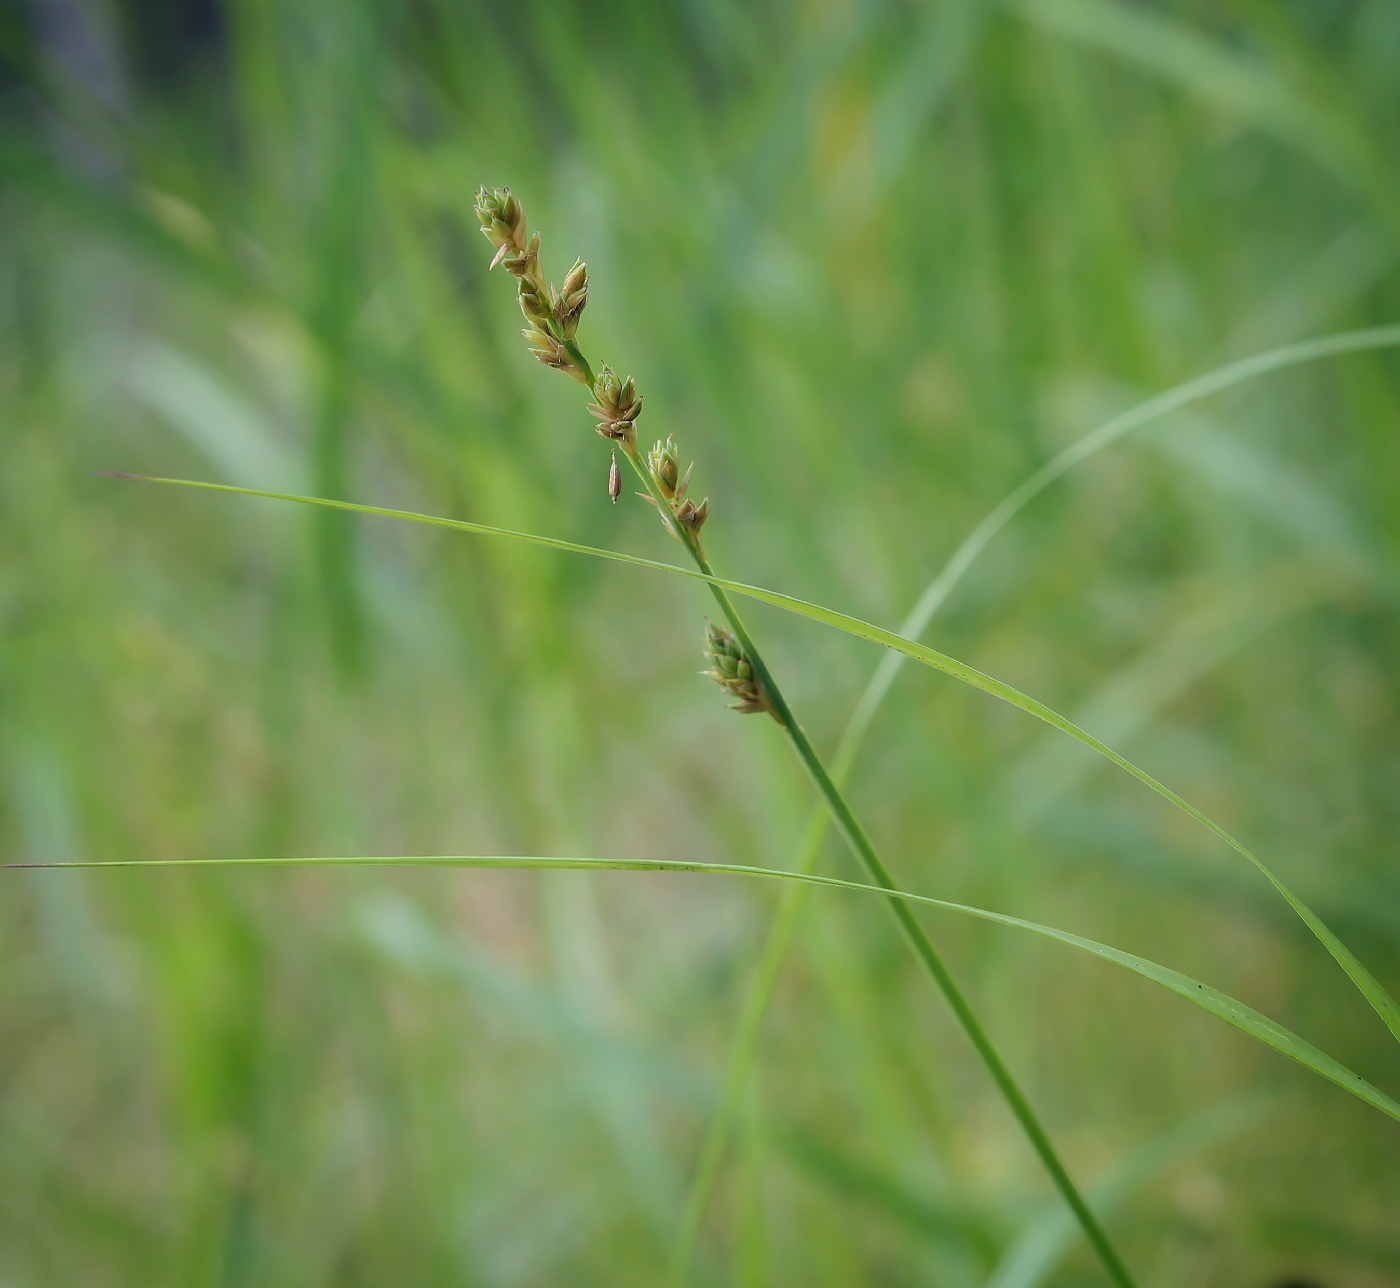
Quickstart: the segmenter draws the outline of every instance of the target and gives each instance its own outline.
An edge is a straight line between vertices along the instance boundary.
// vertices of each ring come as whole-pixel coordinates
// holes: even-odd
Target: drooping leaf
[[[1278,1023],[1224,993],[1171,968],[1072,933],[981,908],[832,877],[737,865],[685,861],[525,856],[358,856],[232,859],[86,861],[60,864],[21,863],[0,865],[6,868],[44,868],[60,870],[231,867],[346,867],[353,866],[584,870],[674,872],[740,876],[780,881],[792,881],[895,898],[1023,930],[1074,947],[1137,973],[1350,1092],[1400,1123],[1400,1105],[1345,1066]]]

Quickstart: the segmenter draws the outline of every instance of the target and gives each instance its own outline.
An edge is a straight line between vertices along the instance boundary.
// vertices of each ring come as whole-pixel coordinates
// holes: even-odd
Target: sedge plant
[[[912,641],[920,638],[981,553],[1022,510],[1071,469],[1140,428],[1194,402],[1281,369],[1345,353],[1400,346],[1400,326],[1384,326],[1322,337],[1284,346],[1232,362],[1131,407],[1069,444],[1006,495],[972,530],[927,584],[901,625],[899,634]],[[773,916],[745,994],[729,1048],[718,1101],[706,1129],[668,1269],[667,1288],[683,1284],[756,1057],[763,1023],[781,971],[796,934],[799,915],[811,886],[799,880],[786,886]],[[875,718],[908,656],[891,650],[880,660],[841,731],[830,772],[838,787],[844,787]],[[814,872],[830,827],[830,816],[819,806],[812,814],[795,856],[794,871],[804,877]]]
[[[1110,421],[1050,461],[988,514],[937,575],[898,634],[827,607],[715,575],[699,539],[710,505],[688,498],[690,470],[681,475],[676,443],[669,437],[642,457],[635,432],[642,401],[635,384],[600,365],[596,374],[576,343],[578,321],[587,300],[587,268],[577,261],[560,291],[546,285],[539,264],[539,234],[526,239],[524,214],[508,191],[481,192],[478,205],[483,230],[496,246],[496,260],[517,277],[527,339],[538,358],[590,388],[599,433],[612,444],[607,490],[614,503],[622,491],[618,451],[635,472],[668,531],[686,548],[696,567],[690,569],[532,533],[339,500],[182,479],[148,481],[282,500],[494,536],[684,576],[707,583],[729,627],[708,624],[704,640],[710,673],[743,713],[768,714],[782,727],[819,789],[824,808],[808,832],[798,872],[725,865],[623,860],[453,856],[314,860],[268,859],[254,862],[456,866],[472,868],[576,868],[699,871],[781,879],[789,891],[775,919],[733,1048],[718,1113],[711,1123],[668,1276],[674,1281],[683,1274],[724,1143],[728,1119],[756,1045],[757,1030],[796,916],[796,893],[817,884],[883,894],[924,967],[944,994],[1115,1283],[1133,1282],[943,962],[907,905],[911,900],[1031,931],[1087,951],[1148,978],[1340,1086],[1390,1117],[1400,1120],[1400,1107],[1345,1066],[1250,1008],[1176,971],[1064,931],[900,891],[840,792],[840,784],[903,658],[911,658],[1007,702],[1079,740],[1175,805],[1251,862],[1276,889],[1337,961],[1396,1037],[1400,1039],[1400,1007],[1312,909],[1239,840],[1167,786],[1054,710],[1009,685],[917,642],[917,637],[977,555],[1020,508],[1073,465],[1155,416],[1267,371],[1336,353],[1400,345],[1400,327],[1387,327],[1327,337],[1257,355],[1178,387]],[[842,738],[834,771],[828,772],[788,707],[733,606],[733,594],[768,603],[891,649],[866,690]],[[810,871],[829,819],[873,877],[870,885],[813,876]],[[205,866],[230,860],[138,861],[117,866]]]
[[[595,399],[588,407],[597,421],[597,432],[614,449],[608,477],[609,496],[616,502],[621,490],[616,454],[620,452],[643,486],[642,497],[658,509],[667,532],[679,542],[702,575],[715,577],[701,538],[711,510],[708,497],[697,503],[688,493],[693,463],[682,476],[675,438],[658,441],[644,457],[638,445],[637,423],[644,402],[632,377],[621,378],[606,363],[594,368],[577,343],[577,330],[589,293],[585,262],[577,260],[558,289],[547,283],[541,266],[541,234],[529,232],[523,207],[508,188],[483,189],[477,193],[476,211],[483,233],[496,249],[490,266],[502,266],[516,281],[519,304],[527,324],[522,332],[537,360],[586,386]],[[743,714],[767,714],[780,726],[817,789],[833,824],[874,884],[891,893],[887,905],[930,979],[941,993],[1114,1283],[1129,1288],[1135,1281],[1061,1159],[1049,1135],[944,960],[898,890],[891,873],[794,714],[726,589],[712,579],[709,587],[726,625],[706,625],[704,651],[711,665],[708,675],[735,701],[730,705]]]

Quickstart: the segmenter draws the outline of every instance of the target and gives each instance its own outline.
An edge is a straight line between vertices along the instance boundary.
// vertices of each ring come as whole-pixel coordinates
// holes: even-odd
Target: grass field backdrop
[[[978,520],[1057,451],[1135,403],[1233,360],[1306,338],[1400,321],[1400,6],[1392,0],[499,0],[28,0],[0,11],[0,847],[6,862],[392,854],[587,855],[793,867],[816,798],[772,722],[735,716],[699,677],[704,587],[641,570],[464,534],[94,475],[135,471],[416,509],[679,562],[648,506],[607,499],[607,457],[572,386],[537,367],[517,340],[519,313],[471,211],[478,184],[509,184],[526,204],[556,280],[579,253],[594,278],[580,335],[645,388],[642,441],[674,432],[715,512],[705,536],[718,570],[894,628]],[[745,996],[782,890],[739,878],[672,874],[250,869],[0,872],[0,1288],[610,1287],[659,1284],[671,1258]],[[940,610],[926,642],[1047,701],[1221,821],[1307,899],[1393,993],[1400,981],[1400,350],[1331,356],[1258,377],[1145,426],[1066,473],[992,541]],[[1105,1282],[973,1054],[875,899],[818,889],[806,897],[685,1282],[739,1288],[1090,1288]],[[1144,1288],[1377,1288],[1400,1281],[1400,1125],[1138,978],[1017,930],[921,912]],[[1400,1093],[1400,1050],[1342,972],[1261,877],[1209,833],[1054,729],[922,667],[905,666],[870,730],[849,793],[905,888],[1061,927],[1180,969],[1274,1017],[1392,1094]],[[829,752],[884,650],[759,605],[748,618],[816,745]],[[818,871],[860,878],[832,841]]]

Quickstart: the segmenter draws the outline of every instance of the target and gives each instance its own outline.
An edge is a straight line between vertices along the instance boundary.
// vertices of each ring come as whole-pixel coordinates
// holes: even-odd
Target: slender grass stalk
[[[928,939],[899,900],[888,872],[775,685],[730,599],[730,592],[740,593],[831,625],[910,656],[1004,700],[1072,735],[1114,762],[1202,823],[1255,864],[1283,895],[1334,956],[1395,1033],[1400,1037],[1400,1009],[1329,929],[1242,844],[1175,793],[1057,713],[1007,685],[913,641],[841,613],[780,594],[715,576],[699,544],[699,530],[708,512],[708,504],[679,503],[684,483],[678,492],[659,487],[655,470],[642,461],[636,449],[634,423],[642,402],[629,381],[620,383],[605,367],[595,374],[557,317],[562,297],[533,279],[538,276],[538,235],[528,246],[500,246],[514,253],[514,272],[521,281],[521,304],[534,329],[526,331],[541,360],[570,374],[588,386],[601,401],[594,411],[603,421],[599,432],[621,443],[625,455],[647,487],[647,496],[665,513],[672,512],[666,526],[686,545],[697,566],[696,572],[653,561],[530,534],[509,532],[481,525],[332,500],[180,480],[151,480],[297,501],[357,512],[378,514],[515,539],[677,573],[706,581],[734,632],[741,651],[754,671],[774,717],[781,723],[821,793],[833,821],[876,882],[891,895],[891,907],[928,972],[940,986],[1058,1184],[1074,1193],[1064,1195],[1084,1228],[1118,1283],[1132,1282],[1115,1273],[1114,1254],[1053,1151],[1025,1101],[1008,1075]],[[1336,336],[1313,345],[1344,347],[1379,347],[1378,332],[1365,341]],[[844,738],[839,770],[844,779],[858,741]],[[569,278],[575,281],[575,297],[586,299],[586,275],[578,263]],[[988,526],[997,512],[972,536],[989,540],[996,528]],[[761,1005],[751,1011],[754,1033],[761,1018]],[[997,528],[1015,511],[1005,503]],[[1035,493],[1028,486],[1024,484],[1021,505]],[[1040,486],[1050,482],[1049,465]],[[1268,354],[1245,363],[1264,363]],[[546,291],[553,301],[547,309],[544,303]],[[943,595],[957,578],[949,577]],[[610,492],[615,493],[615,478],[610,479]],[[878,696],[868,710],[873,715]],[[973,548],[963,567],[977,552]],[[1393,335],[1382,342],[1394,343]]]
[[[308,504],[417,522],[448,529],[502,537],[706,581],[715,588],[752,597],[876,643],[937,669],[1003,700],[1071,735],[1119,766],[1197,820],[1250,861],[1285,898],[1342,967],[1392,1031],[1400,1039],[1400,1009],[1386,991],[1315,913],[1242,843],[1176,793],[1053,710],[1008,685],[917,642],[835,611],[766,589],[718,578],[703,569],[691,570],[635,556],[535,534],[515,532],[486,525],[331,499],[295,495],[200,481],[160,478],[127,474],[118,477]],[[750,1042],[756,1042],[762,1011],[757,1002],[751,1010]],[[689,1217],[698,1204],[687,1203],[686,1218],[698,1227],[698,1217]],[[706,1142],[704,1157],[714,1157],[720,1152]]]
[[[546,284],[539,261],[540,235],[527,236],[524,212],[509,190],[480,190],[476,206],[483,232],[497,249],[493,264],[502,263],[517,280],[520,306],[528,324],[524,334],[539,360],[586,385],[596,402],[589,407],[599,421],[598,432],[622,451],[663,519],[666,529],[680,541],[705,579],[738,645],[728,650],[721,633],[712,636],[718,666],[713,677],[740,699],[740,711],[766,711],[780,724],[820,794],[839,833],[877,886],[896,893],[893,877],[793,713],[725,587],[717,579],[704,552],[700,534],[709,512],[708,497],[698,505],[685,498],[690,471],[682,481],[673,440],[658,444],[644,461],[638,449],[634,425],[643,403],[631,378],[620,380],[606,365],[595,369],[580,350],[575,337],[579,318],[587,302],[588,276],[582,260],[576,262],[560,291]],[[946,1001],[1056,1186],[1079,1222],[1113,1282],[1121,1288],[1134,1288],[1131,1275],[1064,1165],[1051,1140],[948,967],[905,901],[893,897],[887,904],[919,961]],[[614,475],[609,476],[609,494],[616,500]]]
[[[1400,346],[1400,325],[1360,330],[1293,343],[1241,359],[1187,381],[1122,412],[1064,448],[1003,498],[971,531],[927,585],[899,629],[900,636],[917,641],[982,551],[1027,505],[1072,468],[1115,443],[1134,430],[1196,401],[1274,371],[1344,353]],[[718,1103],[707,1127],[672,1257],[670,1284],[683,1282],[757,1053],[763,1023],[810,887],[796,883],[784,890],[744,997],[728,1055]],[[844,788],[868,730],[906,660],[906,655],[890,651],[879,662],[842,731],[830,772],[838,787]],[[829,829],[829,815],[820,807],[813,812],[793,869],[803,874],[814,871]]]
[[[1006,1102],[1114,1282],[1127,1288],[1134,1282],[1122,1260],[1065,1167],[1047,1133],[952,974],[905,901],[891,897],[889,907],[915,953],[940,992],[993,1079]],[[759,678],[780,723],[817,788],[838,831],[880,889],[897,894],[898,886],[791,710],[726,591],[712,582],[711,590]],[[714,572],[694,539],[685,541],[698,567],[709,576]],[[683,1279],[684,1262],[674,1262],[666,1281],[677,1288]],[[643,474],[634,452],[628,456]]]
[[[585,857],[427,855],[423,856],[341,856],[106,860],[2,863],[0,869],[29,869],[58,871],[293,867],[300,868],[370,867],[523,870],[658,872],[747,877],[794,885],[851,891],[932,907],[1032,933],[1080,950],[1140,975],[1305,1067],[1400,1123],[1400,1105],[1353,1071],[1276,1022],[1226,994],[1171,968],[1074,934],[985,909],[835,877],[743,865],[655,859],[617,859]]]

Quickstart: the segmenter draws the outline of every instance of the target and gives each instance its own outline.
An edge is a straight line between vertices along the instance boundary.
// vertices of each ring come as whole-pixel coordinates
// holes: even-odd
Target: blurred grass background
[[[606,501],[606,459],[572,386],[531,363],[469,207],[476,185],[509,183],[525,203],[555,281],[581,253],[595,281],[582,338],[646,392],[642,437],[675,432],[715,510],[706,538],[719,570],[893,624],[981,514],[1061,445],[1147,394],[1271,344],[1400,318],[1400,7],[1391,0],[771,0],[767,1],[28,0],[0,9],[0,833],[6,858],[39,861],[351,853],[556,853],[790,864],[812,796],[775,728],[730,715],[697,675],[703,594],[690,584],[507,544],[91,476],[130,469],[398,505],[672,558],[648,507]],[[0,909],[0,1285],[615,1285],[657,1281],[774,891],[705,877],[258,871],[6,874]],[[930,641],[1070,713],[1245,837],[1394,990],[1399,988],[1400,356],[1373,352],[1273,375],[1167,420],[1076,470],[1000,537],[936,623]],[[1124,1182],[1111,1229],[1146,1285],[1385,1285],[1400,1280],[1400,1138],[1375,1112],[1136,979],[1008,931],[927,918],[1080,1177]],[[822,892],[810,900],[693,1279],[710,1285],[1099,1284],[1085,1252],[1046,1257],[1048,1184],[880,907]],[[907,887],[1071,928],[1191,972],[1272,1014],[1394,1093],[1400,1073],[1386,1032],[1296,919],[1235,855],[1067,740],[945,678],[908,667],[873,733],[852,797]],[[829,747],[878,656],[872,647],[759,608],[752,622],[817,743]]]

